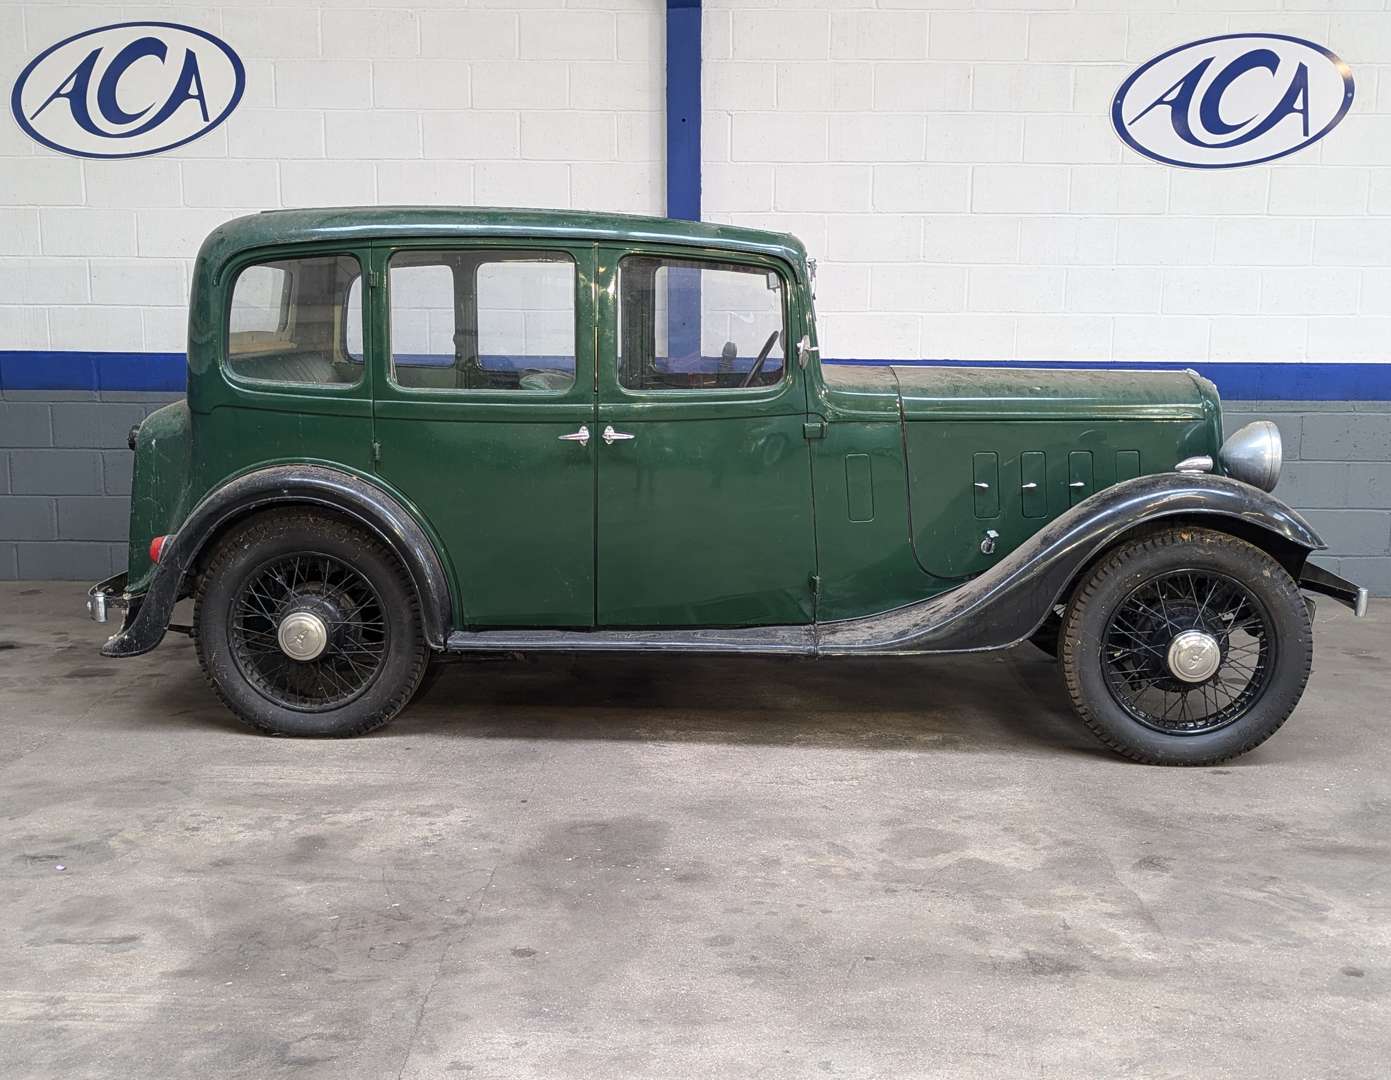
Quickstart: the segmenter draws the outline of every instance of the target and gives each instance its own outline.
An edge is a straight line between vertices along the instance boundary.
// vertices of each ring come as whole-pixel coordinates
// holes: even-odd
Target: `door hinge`
[[[367,283],[370,288],[374,289],[378,287],[380,283],[379,273],[373,269],[369,269],[367,273]]]
[[[819,596],[821,589],[821,577],[817,574],[811,574],[808,579],[811,592],[813,596]]]
[[[804,437],[809,440],[825,438],[826,432],[826,424],[824,420],[819,419],[814,421],[805,422],[803,426]]]
[[[381,448],[381,442],[374,440],[371,444],[371,459],[374,465],[379,465],[382,459]]]

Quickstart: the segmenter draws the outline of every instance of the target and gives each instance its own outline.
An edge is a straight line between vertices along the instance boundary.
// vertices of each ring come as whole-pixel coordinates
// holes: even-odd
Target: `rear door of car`
[[[594,445],[589,436],[595,424],[593,284],[594,247],[550,241],[463,241],[423,239],[375,247],[373,269],[377,287],[374,351],[376,367],[374,413],[379,473],[408,499],[439,537],[455,577],[466,627],[591,627],[594,622]]]
[[[788,268],[770,257],[674,247],[611,245],[598,249],[599,397],[597,421],[597,622],[608,627],[803,625],[814,618],[813,580],[816,564],[804,371],[792,359],[807,318]],[[765,352],[762,369],[752,374],[760,352]]]

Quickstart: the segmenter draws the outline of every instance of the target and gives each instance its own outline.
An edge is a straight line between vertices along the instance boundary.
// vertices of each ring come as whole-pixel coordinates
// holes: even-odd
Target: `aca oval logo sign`
[[[1131,74],[1114,94],[1111,119],[1118,134],[1134,150],[1159,162],[1189,168],[1227,168],[1258,164],[1293,153],[1325,137],[1345,116],[1354,97],[1354,81],[1349,67],[1330,50],[1303,39],[1277,34],[1248,33],[1212,37],[1177,47],[1155,57]]]
[[[123,158],[150,155],[185,144],[216,128],[240,102],[245,86],[245,69],[239,57],[225,42],[198,28],[163,22],[130,22],[95,28],[65,39],[43,51],[24,68],[11,92],[11,110],[20,127],[39,143],[67,154],[96,158]]]

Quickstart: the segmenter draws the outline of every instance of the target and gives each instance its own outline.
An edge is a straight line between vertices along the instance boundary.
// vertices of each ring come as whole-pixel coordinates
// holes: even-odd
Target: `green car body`
[[[190,320],[188,398],[152,415],[138,431],[127,591],[142,594],[155,571],[148,545],[156,537],[175,533],[195,504],[239,475],[268,466],[304,462],[341,468],[381,486],[412,510],[448,567],[455,630],[492,627],[723,626],[783,625],[866,616],[942,592],[985,570],[1062,511],[1118,480],[1167,470],[1193,454],[1216,456],[1221,439],[1220,409],[1213,385],[1189,373],[822,365],[814,348],[774,391],[626,394],[612,380],[613,313],[603,303],[617,258],[630,251],[671,250],[774,267],[789,283],[789,339],[816,342],[805,249],[791,236],[705,225],[574,214],[379,208],[265,213],[223,225],[202,247],[194,274]],[[384,280],[385,259],[398,245],[495,243],[501,238],[558,243],[577,259],[578,319],[597,333],[583,336],[576,386],[560,400],[510,402],[487,392],[411,395],[387,384],[384,341],[368,353],[366,376],[356,388],[249,386],[223,365],[229,284],[240,263],[311,251],[355,252]],[[627,445],[581,455],[555,437],[586,423],[630,428],[640,436]],[[376,288],[368,322],[386,320],[384,289]],[[1000,534],[993,556],[980,553],[980,541],[989,528]],[[699,467],[667,468],[674,458]],[[985,498],[971,484],[992,483]]]
[[[189,321],[187,399],[153,413],[136,431],[128,572],[93,589],[93,606],[127,605],[125,624],[103,650],[112,657],[149,651],[165,633],[174,602],[192,593],[218,541],[244,517],[278,506],[314,506],[347,518],[388,545],[409,571],[433,651],[617,648],[803,653],[957,651],[1003,646],[1030,636],[1058,612],[1099,556],[1158,523],[1207,525],[1256,545],[1306,587],[1357,605],[1366,595],[1305,563],[1322,542],[1298,515],[1261,490],[1226,476],[1217,389],[1193,372],[822,363],[813,306],[813,268],[794,236],[717,225],[560,211],[385,207],[267,212],[223,224],[204,241],[194,269]],[[499,378],[482,367],[482,269],[513,261],[560,266],[573,282],[574,347],[561,370],[552,359]],[[681,314],[672,291],[657,301],[660,268],[669,290],[703,268],[759,278],[781,323],[764,345],[727,343],[718,374],[669,375]],[[240,333],[231,355],[234,282],[261,266],[300,266],[337,274],[335,299],[303,333],[324,331],[336,382],[307,382],[288,354],[296,328]],[[394,272],[424,265],[453,267],[453,363],[413,374],[392,336]],[[664,318],[668,347],[659,364],[656,327]]]

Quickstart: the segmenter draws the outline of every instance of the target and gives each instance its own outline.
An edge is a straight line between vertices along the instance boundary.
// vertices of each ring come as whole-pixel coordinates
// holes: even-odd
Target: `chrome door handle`
[[[1087,481],[1078,480],[1069,483],[1068,487],[1074,489],[1087,487]]]
[[[988,482],[981,481],[977,481],[973,483],[974,488],[985,490],[989,488],[990,486]]]
[[[1026,482],[1021,485],[1021,490],[1027,491],[1036,489],[1038,486],[1037,482]]]
[[[581,425],[577,432],[558,436],[559,441],[572,441],[577,442],[584,448],[590,440],[590,433],[587,425]]]
[[[601,436],[606,444],[611,445],[616,441],[633,440],[635,435],[616,431],[611,425],[606,425]]]

